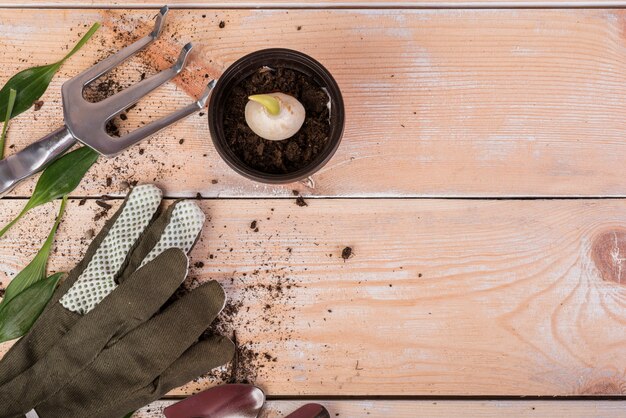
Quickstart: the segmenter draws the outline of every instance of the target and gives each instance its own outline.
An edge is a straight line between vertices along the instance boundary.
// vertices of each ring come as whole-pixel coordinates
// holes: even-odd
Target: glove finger
[[[84,314],[91,310],[116,287],[115,279],[122,271],[131,250],[139,241],[141,235],[155,215],[161,200],[161,191],[153,185],[143,185],[133,189],[129,195],[123,208],[95,250],[86,255],[87,265],[78,275],[78,279],[74,279],[76,273],[72,272],[71,286],[68,290],[63,283],[63,291],[67,290],[60,299],[60,303],[70,310]]]
[[[49,306],[58,301],[70,288],[87,267],[93,256],[101,246],[104,240],[110,233],[120,218],[122,222],[128,215],[121,216],[123,213],[128,214],[133,209],[137,212],[137,207],[133,205],[129,205],[129,201],[133,201],[139,198],[146,203],[142,207],[146,220],[142,217],[141,222],[142,224],[150,221],[156,213],[161,200],[162,194],[161,190],[152,185],[142,185],[134,188],[126,197],[118,210],[106,223],[90,244],[83,258],[79,263],[62,282],[53,296]]]
[[[118,282],[123,282],[133,271],[151,261],[159,254],[168,248],[178,248],[187,254],[191,250],[200,234],[206,217],[203,211],[193,201],[176,201],[144,232],[140,241],[129,257],[128,266],[120,276]]]
[[[132,393],[114,399],[107,405],[100,408],[96,416],[100,417],[122,416],[130,411],[138,409],[160,398],[172,389],[183,385],[211,370],[227,363],[232,360],[235,350],[235,346],[230,339],[222,336],[216,335],[193,345],[187,350],[159,376],[147,385]]]
[[[120,353],[132,353],[132,359],[141,359],[141,364],[135,364],[144,375],[143,382],[151,381],[178,358],[185,351],[198,340],[199,336],[206,330],[225,305],[225,295],[221,286],[215,280],[204,284],[183,296],[162,312],[137,328],[124,337],[116,346]]]
[[[60,389],[101,353],[102,349],[151,317],[173,293],[187,275],[188,259],[180,249],[170,249],[163,253],[150,263],[138,270],[124,283],[119,286],[94,309],[79,320],[56,345],[52,347],[41,360],[6,384],[0,387],[0,404],[8,410],[24,413],[32,407],[53,394],[51,388]]]
[[[80,326],[98,335],[107,333],[104,329],[114,330],[113,334],[108,334],[107,345],[111,345],[141,324],[149,320],[163,305],[170,298],[185,279],[188,272],[188,258],[180,249],[172,248],[161,253],[152,261],[133,273],[125,282],[121,284],[92,311],[86,315]]]
[[[235,346],[229,338],[218,335],[214,335],[205,340],[200,341],[192,346],[179,358],[166,369],[162,373],[159,379],[160,384],[164,390],[160,393],[163,394],[172,389],[182,385],[215,368],[223,365],[231,361],[235,352]]]

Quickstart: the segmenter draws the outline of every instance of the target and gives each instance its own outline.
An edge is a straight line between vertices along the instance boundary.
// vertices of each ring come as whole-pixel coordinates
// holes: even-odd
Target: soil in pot
[[[224,131],[227,144],[237,157],[248,166],[261,172],[273,174],[284,174],[294,172],[309,165],[324,149],[329,140],[330,129],[328,104],[329,98],[326,92],[309,76],[293,69],[281,67],[269,68],[263,67],[239,83],[230,93],[224,114]],[[303,105],[306,111],[306,117],[302,127],[293,137],[280,141],[272,141],[261,138],[249,128],[245,120],[245,108],[249,95],[280,92],[296,97]]]

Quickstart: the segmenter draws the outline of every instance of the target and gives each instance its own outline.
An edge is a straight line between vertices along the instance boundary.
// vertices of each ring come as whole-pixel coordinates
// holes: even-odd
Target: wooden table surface
[[[272,187],[245,180],[227,167],[211,144],[205,110],[114,158],[99,161],[72,196],[50,262],[49,271],[67,271],[82,257],[92,230],[97,231],[118,205],[132,183],[153,182],[163,188],[168,199],[194,196],[210,219],[192,255],[190,281],[220,280],[232,304],[223,321],[225,334],[236,330],[240,353],[238,377],[255,381],[271,398],[265,416],[279,418],[311,398],[326,403],[334,417],[534,416],[625,417],[626,411],[626,276],[626,144],[626,15],[624,2],[588,2],[593,8],[578,8],[579,2],[356,1],[299,3],[277,0],[255,3],[233,0],[214,3],[174,0],[162,40],[112,75],[123,87],[167,66],[185,42],[194,41],[197,48],[185,74],[148,97],[121,125],[128,130],[190,101],[200,92],[207,77],[216,77],[243,54],[267,47],[288,47],[308,53],[323,63],[337,78],[346,103],[346,129],[340,148],[329,164],[305,182]],[[61,124],[60,85],[67,79],[147,32],[158,4],[153,1],[0,1],[0,85],[21,68],[56,61],[96,20],[104,24],[91,42],[62,67],[43,99],[44,107],[14,118],[7,138],[11,154]],[[0,241],[0,283],[4,286],[33,257],[51,226],[59,202],[36,209]],[[27,181],[0,202],[0,225],[20,211],[35,182]],[[233,372],[229,365],[170,393],[179,398],[222,382]],[[136,417],[157,417],[166,399],[142,409]],[[96,203],[102,195],[116,196],[108,213]],[[302,194],[309,206],[296,206],[293,189]],[[344,261],[340,254],[345,246],[353,247],[354,257]],[[249,227],[257,220],[258,233]]]

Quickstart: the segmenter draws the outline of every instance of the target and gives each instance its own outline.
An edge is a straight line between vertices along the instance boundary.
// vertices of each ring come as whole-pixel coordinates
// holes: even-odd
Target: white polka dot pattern
[[[133,188],[121,213],[99,247],[93,255],[88,265],[67,293],[61,298],[60,302],[66,309],[83,314],[89,312],[105,297],[112,292],[116,285],[114,278],[123,264],[129,252],[158,209],[162,196],[161,190],[152,185],[144,185]]]
[[[182,201],[177,203],[172,212],[169,222],[156,245],[144,259],[139,267],[141,267],[158,256],[162,252],[170,248],[178,248],[182,250],[186,253],[190,251],[201,230],[205,220],[205,216],[201,209],[194,203],[190,201]]]

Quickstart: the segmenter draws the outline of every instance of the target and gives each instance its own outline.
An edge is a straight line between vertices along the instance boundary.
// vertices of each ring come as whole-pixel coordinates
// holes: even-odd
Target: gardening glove
[[[91,244],[85,257],[62,284],[28,334],[15,344],[0,364],[0,416],[8,417],[24,413],[62,389],[85,368],[93,363],[105,348],[110,348],[147,321],[157,312],[185,278],[187,270],[186,252],[192,247],[202,226],[204,215],[196,205],[190,202],[177,202],[153,222],[161,199],[161,192],[157,187],[147,185],[137,187],[132,191],[120,209]],[[216,283],[208,283],[202,287],[201,295],[207,312],[219,311],[224,302],[224,294]],[[214,357],[221,362],[232,350],[232,343],[224,338],[215,342],[221,356]],[[192,328],[186,341],[199,335]],[[167,338],[167,332],[158,328],[156,331]]]
[[[214,368],[222,365],[231,360],[234,352],[234,345],[226,337],[214,336],[198,342],[198,337],[204,332],[224,306],[224,295],[220,285],[213,281],[205,284],[183,296],[156,316],[137,327],[112,345],[106,347],[94,360],[59,391],[34,408],[39,418],[119,418],[161,397],[170,390],[187,382]],[[184,254],[178,249],[168,251],[176,252],[181,261],[185,259]]]

